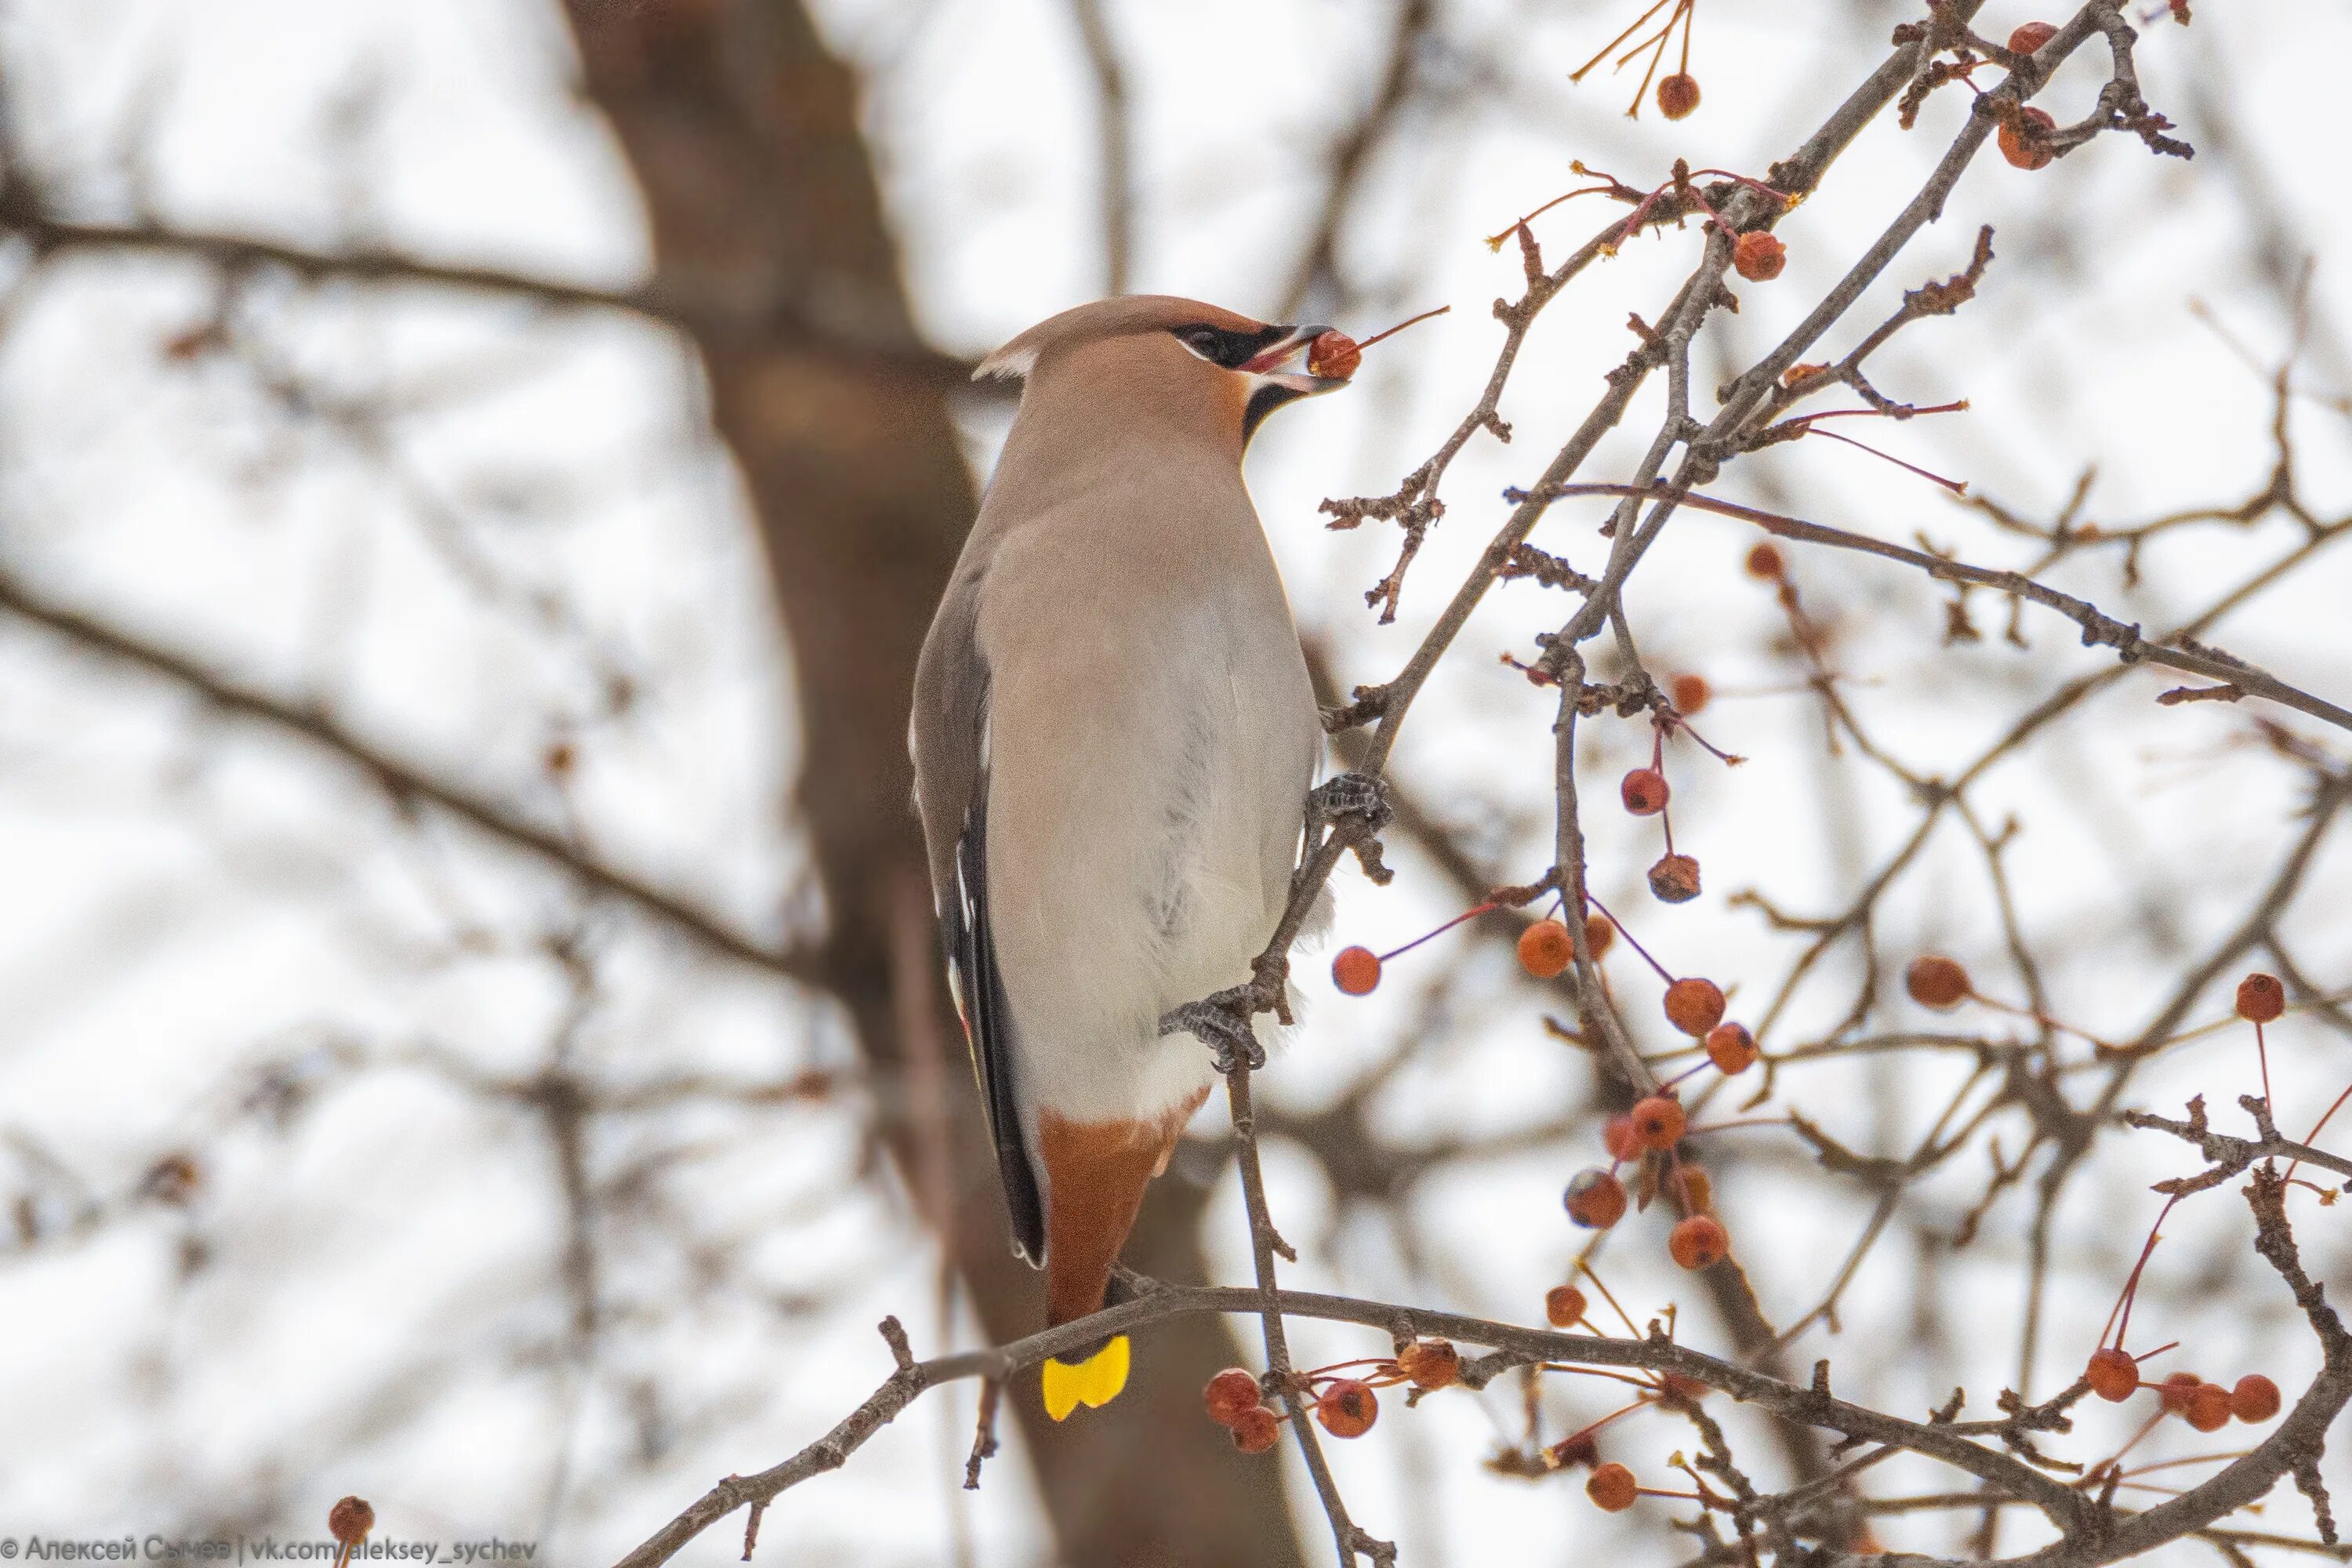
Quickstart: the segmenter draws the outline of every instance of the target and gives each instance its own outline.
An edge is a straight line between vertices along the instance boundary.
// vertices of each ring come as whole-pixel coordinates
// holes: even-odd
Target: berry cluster
[[[1421,1394],[1453,1386],[1461,1381],[1461,1356],[1452,1342],[1439,1338],[1409,1342],[1391,1357],[1340,1363],[1292,1375],[1295,1391],[1308,1403],[1318,1424],[1333,1437],[1352,1438],[1364,1435],[1376,1423],[1379,1411],[1378,1389],[1406,1384]],[[1239,1367],[1226,1369],[1209,1380],[1202,1392],[1209,1417],[1230,1429],[1236,1448],[1248,1455],[1266,1452],[1275,1446],[1286,1414],[1268,1402],[1265,1387],[1255,1374]],[[1340,1374],[1359,1366],[1370,1368],[1362,1376]]]

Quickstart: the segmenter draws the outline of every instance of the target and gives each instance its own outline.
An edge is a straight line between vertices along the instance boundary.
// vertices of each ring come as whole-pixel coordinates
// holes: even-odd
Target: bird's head
[[[1318,374],[1307,366],[1310,347],[1328,327],[1270,324],[1211,305],[1171,296],[1123,296],[1074,308],[1031,328],[983,360],[975,375],[1024,378],[1024,400],[1045,393],[1102,411],[1195,426],[1239,448],[1270,413],[1284,405],[1349,384],[1346,376]]]

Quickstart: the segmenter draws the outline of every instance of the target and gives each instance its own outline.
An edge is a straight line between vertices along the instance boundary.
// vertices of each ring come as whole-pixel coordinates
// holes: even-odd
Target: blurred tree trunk
[[[914,331],[857,114],[852,72],[826,52],[797,0],[567,0],[592,97],[609,119],[642,190],[655,242],[657,291],[686,307],[709,377],[714,421],[740,465],[761,529],[793,663],[804,751],[797,789],[830,917],[823,972],[849,1013],[887,1106],[945,1100],[943,1150],[916,1113],[886,1116],[890,1152],[924,1208],[992,1341],[1010,1340],[1043,1326],[1042,1289],[1014,1258],[958,1027],[929,978],[934,959],[904,738],[915,655],[977,502],[946,404],[953,384]],[[1064,1560],[1078,1568],[1150,1564],[1275,1568],[1301,1560],[1278,1466],[1239,1459],[1198,1408],[1204,1376],[1244,1357],[1229,1324],[1192,1319],[1157,1331],[1139,1349],[1133,1388],[1117,1405],[1058,1428],[1045,1419],[1034,1388],[1011,1389]],[[1139,1267],[1171,1279],[1202,1279],[1198,1194],[1164,1182],[1129,1251]]]

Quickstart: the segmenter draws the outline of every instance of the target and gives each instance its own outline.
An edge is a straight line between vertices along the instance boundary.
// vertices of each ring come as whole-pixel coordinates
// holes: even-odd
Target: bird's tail
[[[1090,1408],[1105,1405],[1124,1389],[1130,1367],[1130,1347],[1128,1335],[1115,1335],[1088,1352],[1071,1352],[1072,1359],[1055,1357],[1045,1361],[1042,1369],[1042,1395],[1049,1416],[1056,1422],[1064,1420],[1081,1404]]]

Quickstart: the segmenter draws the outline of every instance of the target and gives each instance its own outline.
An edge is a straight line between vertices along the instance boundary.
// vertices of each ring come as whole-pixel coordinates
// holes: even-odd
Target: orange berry
[[[1333,329],[1320,334],[1309,343],[1307,363],[1309,374],[1318,377],[1344,380],[1352,377],[1360,363],[1360,351],[1355,340]]]
[[[2274,1382],[2263,1374],[2252,1373],[2240,1378],[2231,1392],[2231,1408],[2233,1415],[2243,1423],[2267,1422],[2278,1414],[2283,1405],[2281,1393]]]
[[[1546,1318],[1552,1327],[1564,1330],[1572,1327],[1584,1319],[1589,1304],[1584,1293],[1574,1284],[1564,1284],[1551,1289],[1546,1295]]]
[[[1252,1455],[1262,1454],[1273,1448],[1278,1441],[1280,1416],[1272,1409],[1260,1404],[1244,1411],[1231,1424],[1234,1445],[1241,1453]]]
[[[2242,1018],[2257,1023],[2273,1022],[2284,1014],[2285,1002],[2283,984],[2276,976],[2258,972],[2247,975],[2239,984],[2236,991],[2235,1010]]]
[[[1381,964],[1380,958],[1366,947],[1350,945],[1337,955],[1332,965],[1333,981],[1338,989],[1346,994],[1359,996],[1370,993],[1378,984],[1381,977]]]
[[[1700,891],[1700,865],[1694,857],[1678,853],[1665,855],[1649,868],[1647,879],[1654,895],[1664,902],[1678,904],[1696,898]]]
[[[1615,928],[1607,918],[1596,912],[1587,916],[1585,922],[1585,938],[1587,949],[1594,961],[1598,962],[1614,942]]]
[[[1632,1471],[1622,1463],[1611,1462],[1598,1467],[1589,1479],[1586,1489],[1591,1501],[1604,1511],[1622,1511],[1633,1506],[1638,1493],[1638,1484]]]
[[[1790,366],[1780,374],[1780,384],[1785,387],[1792,387],[1813,375],[1830,370],[1830,365],[1812,363],[1799,363]]]
[[[1228,1426],[1234,1426],[1246,1412],[1258,1406],[1262,1397],[1258,1378],[1245,1369],[1235,1367],[1220,1372],[1205,1384],[1203,1392],[1204,1406],[1211,1418]]]
[[[1735,242],[1734,265],[1737,271],[1749,281],[1769,281],[1780,276],[1785,266],[1785,246],[1776,236],[1765,231],[1758,230],[1741,234]]]
[[[2185,1414],[2187,1421],[2195,1429],[2203,1433],[2218,1431],[2228,1423],[2232,1413],[2233,1402],[2231,1391],[2218,1384],[2201,1383],[2189,1396]]]
[[[1706,1171],[1696,1164],[1685,1162],[1679,1165],[1671,1182],[1679,1194],[1686,1212],[1696,1214],[1712,1212],[1712,1181]]]
[[[1661,113],[1671,121],[1685,119],[1696,109],[1700,100],[1700,89],[1695,79],[1687,73],[1678,72],[1661,79],[1656,90],[1656,99]]]
[[[2008,47],[2014,53],[2027,55],[2037,53],[2039,49],[2058,33],[2059,29],[2053,25],[2044,22],[2036,21],[2022,24],[2014,29],[2008,41]]]
[[[1418,1388],[1427,1392],[1452,1386],[1461,1380],[1461,1365],[1459,1352],[1454,1344],[1443,1339],[1415,1341],[1396,1354],[1395,1361],[1399,1371]]]
[[[1669,694],[1676,710],[1685,716],[1696,714],[1706,706],[1711,695],[1711,688],[1703,677],[1694,673],[1685,673],[1673,678],[1669,684]]]
[[[338,1543],[347,1548],[362,1543],[375,1524],[374,1510],[370,1503],[355,1496],[346,1496],[331,1506],[328,1521],[330,1534]]]
[[[1318,1398],[1314,1407],[1318,1422],[1335,1437],[1350,1438],[1361,1436],[1373,1426],[1378,1415],[1378,1398],[1370,1384],[1357,1379],[1336,1380]]]
[[[2163,1412],[2169,1414],[2186,1414],[2191,1394],[2203,1384],[2197,1374],[2186,1372],[2176,1372],[2166,1378],[2158,1387],[2160,1406]]]
[[[1728,1234],[1719,1221],[1710,1215],[1695,1214],[1678,1222],[1669,1234],[1669,1253],[1676,1264],[1688,1270],[1704,1269],[1722,1261],[1728,1252]]]
[[[1726,1075],[1736,1075],[1744,1071],[1758,1059],[1759,1052],[1749,1029],[1735,1021],[1717,1025],[1705,1037],[1706,1054],[1715,1066]]]
[[[1563,973],[1573,960],[1573,941],[1565,925],[1555,920],[1544,920],[1526,929],[1519,937],[1517,947],[1518,960],[1528,974],[1540,979],[1552,979]]]
[[[1626,773],[1621,784],[1621,797],[1625,809],[1631,814],[1639,816],[1656,815],[1666,806],[1669,792],[1664,774],[1651,768],[1640,768]]]
[[[1957,961],[1939,955],[1924,955],[1912,961],[1906,972],[1906,988],[1911,998],[1921,1005],[1938,1010],[1948,1010],[1968,997],[1972,988],[1969,973]]]
[[[1745,559],[1745,570],[1752,576],[1768,581],[1780,581],[1784,575],[1785,566],[1780,552],[1770,542],[1760,542],[1750,548]]]
[[[1637,1102],[1629,1113],[1631,1127],[1637,1148],[1645,1151],[1664,1151],[1680,1140],[1686,1125],[1686,1115],[1679,1101],[1669,1096],[1661,1094],[1649,1096]]]
[[[2137,1364],[2128,1353],[2118,1348],[2108,1347],[2094,1352],[2084,1374],[2093,1392],[2104,1400],[2119,1403],[2128,1400],[2140,1384]]]
[[[1628,1199],[1623,1184],[1612,1173],[1590,1167],[1572,1179],[1564,1192],[1563,1205],[1572,1221],[1584,1228],[1608,1229],[1619,1221],[1627,1210]]]
[[[1612,1115],[1603,1122],[1603,1145],[1613,1160],[1621,1162],[1632,1161],[1642,1153],[1642,1145],[1630,1113],[1622,1112]]]
[[[2018,110],[2017,118],[2002,125],[1998,135],[1998,143],[2003,158],[2016,167],[2029,171],[2039,170],[2055,160],[2056,153],[2035,134],[2054,130],[2054,121],[2045,110],[2026,105]]]
[[[1696,1038],[1703,1038],[1721,1021],[1727,1005],[1723,993],[1712,981],[1696,977],[1685,977],[1671,983],[1664,994],[1664,1007],[1666,1017],[1680,1031]]]

